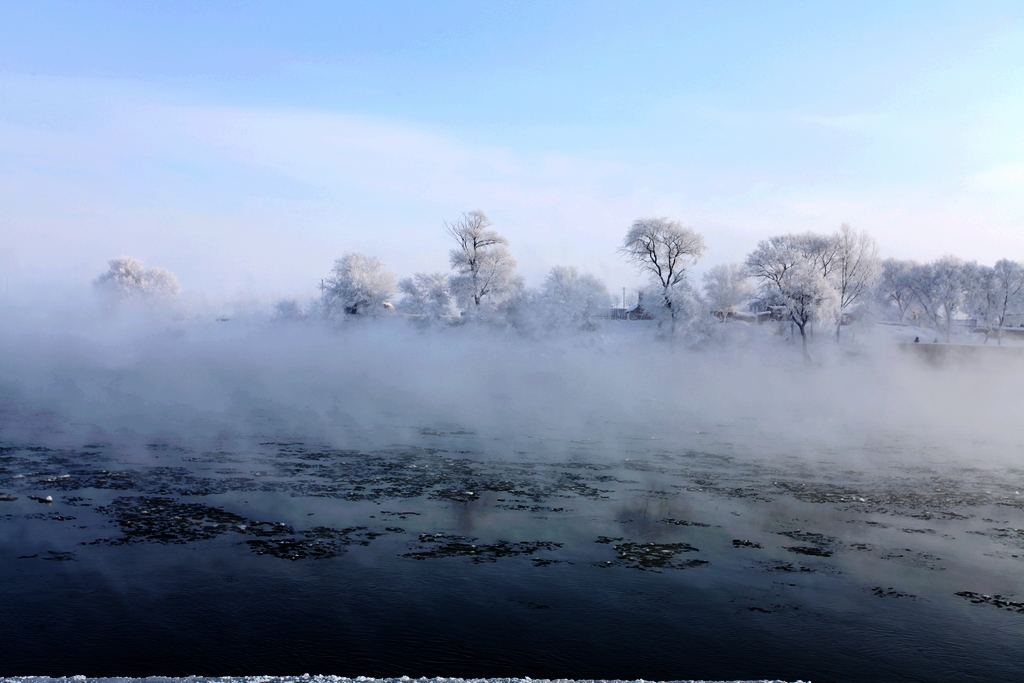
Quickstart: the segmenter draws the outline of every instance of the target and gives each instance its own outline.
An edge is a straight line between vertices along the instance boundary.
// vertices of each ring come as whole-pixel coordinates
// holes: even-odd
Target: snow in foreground
[[[92,678],[77,676],[52,678],[47,676],[29,676],[7,677],[0,679],[0,683],[127,683],[141,681],[148,683],[396,683],[603,683],[619,683],[615,681],[604,681],[561,679],[554,680],[522,678],[477,678],[471,679],[438,677],[413,679],[406,676],[399,678],[375,678],[361,677],[353,678],[304,674],[300,676],[264,676],[212,677],[192,676],[180,678],[155,676],[144,678],[118,677]],[[784,683],[777,680],[739,681],[717,683]],[[694,681],[674,681],[670,683],[713,683],[708,681]],[[638,679],[627,683],[653,683]],[[794,683],[805,683],[800,680]]]

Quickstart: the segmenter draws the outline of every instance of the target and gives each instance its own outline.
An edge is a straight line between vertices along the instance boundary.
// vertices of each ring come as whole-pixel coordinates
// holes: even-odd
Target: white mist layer
[[[306,323],[275,323],[255,317],[218,321],[212,316],[178,320],[158,316],[95,318],[83,313],[56,326],[50,317],[7,314],[0,336],[0,404],[4,437],[52,445],[77,445],[84,440],[181,442],[195,448],[229,448],[259,439],[299,439],[339,448],[368,449],[421,442],[424,434],[459,434],[472,449],[505,457],[523,452],[541,457],[563,451],[568,443],[588,443],[590,458],[620,457],[641,439],[667,448],[709,448],[758,457],[793,455],[834,460],[889,460],[893,453],[1005,465],[1024,455],[1024,417],[1019,396],[1022,364],[1016,354],[936,367],[895,347],[888,338],[862,332],[857,343],[840,348],[822,340],[814,347],[815,363],[805,364],[796,347],[762,327],[723,325],[721,337],[709,348],[694,350],[658,341],[651,323],[611,322],[589,336],[529,339],[515,333],[471,326],[421,330],[401,319],[366,320],[337,329]]]

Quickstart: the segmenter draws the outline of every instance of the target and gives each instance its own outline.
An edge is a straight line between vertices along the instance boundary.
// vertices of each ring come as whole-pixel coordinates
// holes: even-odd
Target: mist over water
[[[590,458],[619,458],[624,444],[646,439],[669,447],[711,448],[754,459],[789,456],[867,466],[891,463],[894,448],[909,465],[928,458],[974,466],[1015,466],[1024,447],[1024,428],[1018,399],[1021,359],[1014,349],[976,349],[976,353],[938,360],[868,328],[842,348],[825,342],[814,348],[814,361],[806,364],[790,341],[764,327],[721,325],[714,340],[696,348],[657,339],[655,322],[606,321],[597,333],[535,337],[481,325],[421,329],[400,318],[348,321],[344,325],[273,321],[268,314],[243,310],[225,315],[208,311],[104,309],[91,300],[65,313],[7,310],[0,338],[0,392],[7,414],[6,435],[56,446],[99,440],[141,445],[157,440],[207,448],[271,439],[311,439],[328,447],[372,449],[456,434],[480,439],[482,454],[561,458],[566,443],[587,442]]]
[[[0,609],[14,673],[113,675],[325,672],[349,675],[513,675],[659,679],[767,677],[869,681],[893,672],[914,680],[1013,680],[1013,646],[1024,634],[1019,570],[1024,545],[1024,432],[1018,399],[1021,362],[1012,349],[937,361],[866,327],[846,344],[817,343],[808,364],[793,344],[764,326],[721,325],[714,344],[696,348],[657,340],[654,322],[605,321],[593,335],[528,335],[478,324],[422,330],[399,317],[330,324],[279,321],[251,312],[229,316],[176,310],[107,311],[83,306],[66,315],[6,310],[0,341],[0,567],[6,587]]]
[[[45,412],[64,424],[60,436],[44,431],[34,439],[137,438],[141,444],[154,438],[209,443],[267,437],[316,439],[333,447],[372,448],[419,439],[423,430],[462,431],[507,443],[511,452],[529,442],[533,453],[549,442],[585,439],[618,448],[623,439],[647,438],[694,445],[724,438],[742,455],[765,457],[785,454],[817,459],[825,449],[844,448],[846,462],[871,464],[873,447],[907,439],[921,452],[937,448],[945,457],[980,464],[1011,464],[1019,457],[1024,437],[1017,400],[1022,359],[1011,350],[935,362],[867,329],[856,342],[840,348],[821,343],[812,363],[805,363],[790,343],[766,329],[721,325],[722,336],[702,349],[656,340],[654,322],[607,321],[597,334],[529,338],[514,331],[477,326],[419,329],[402,319],[358,320],[336,328],[315,322],[278,322],[259,316],[222,319],[147,311],[131,314],[91,311],[95,316],[54,322],[9,314],[1,335],[0,386],[7,409],[22,413]]]

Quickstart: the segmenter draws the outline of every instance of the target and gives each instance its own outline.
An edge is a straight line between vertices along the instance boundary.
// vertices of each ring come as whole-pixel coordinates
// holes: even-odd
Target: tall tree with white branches
[[[445,223],[446,231],[457,242],[457,247],[450,252],[450,263],[454,272],[449,281],[450,288],[456,298],[458,305],[471,316],[476,315],[485,306],[495,306],[507,297],[515,288],[517,283],[515,272],[516,263],[508,248],[508,240],[491,228],[493,224],[482,211],[471,211],[452,223]]]
[[[674,336],[678,324],[686,317],[694,314],[693,307],[688,303],[694,298],[687,270],[698,261],[705,251],[704,237],[692,229],[667,218],[645,218],[634,221],[627,233],[619,251],[629,261],[650,277],[654,286],[658,288],[660,301],[655,304],[666,312],[666,319],[670,322],[669,335]]]
[[[881,262],[881,272],[877,283],[875,296],[883,308],[895,308],[898,322],[903,322],[915,304],[915,296],[911,285],[912,269],[915,264],[911,261],[889,258]]]
[[[836,340],[839,341],[844,313],[870,294],[880,274],[881,269],[876,241],[865,232],[853,230],[848,224],[843,224],[834,239],[835,249],[830,271],[830,277],[836,290],[838,309],[836,325]]]
[[[993,269],[994,288],[996,292],[996,313],[995,318],[997,325],[997,343],[1001,345],[1002,337],[1002,328],[1005,326],[1008,316],[1024,314],[1024,265],[1018,262],[1007,259],[1003,259],[996,263]]]

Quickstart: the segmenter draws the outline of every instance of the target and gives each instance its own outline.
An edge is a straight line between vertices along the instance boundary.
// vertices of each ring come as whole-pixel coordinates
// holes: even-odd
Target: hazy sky
[[[766,2],[473,2],[21,2],[0,0],[0,264],[14,296],[44,286],[86,287],[112,257],[128,254],[177,273],[185,290],[214,296],[310,294],[336,258],[351,250],[378,255],[400,275],[448,269],[443,222],[471,209],[484,209],[507,237],[529,284],[538,284],[551,265],[575,265],[600,275],[614,292],[638,281],[615,251],[632,219],[656,214],[676,218],[704,233],[709,249],[701,266],[741,259],[760,239],[780,232],[835,229],[844,221],[875,234],[885,255],[929,260],[947,252],[989,263],[1003,257],[1024,259],[1024,3]]]

